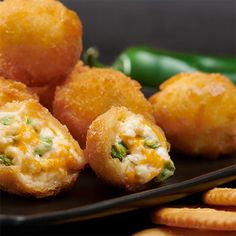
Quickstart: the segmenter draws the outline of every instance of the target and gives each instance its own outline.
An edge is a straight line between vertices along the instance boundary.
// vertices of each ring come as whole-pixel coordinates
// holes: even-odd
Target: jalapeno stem
[[[107,67],[107,65],[105,65],[99,62],[98,58],[99,56],[99,50],[95,47],[90,47],[83,55],[83,59],[84,63],[90,66],[96,67],[100,68]]]

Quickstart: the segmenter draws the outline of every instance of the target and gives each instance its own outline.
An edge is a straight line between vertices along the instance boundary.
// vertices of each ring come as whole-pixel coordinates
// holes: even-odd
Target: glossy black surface
[[[0,228],[2,235],[28,236],[35,235],[41,236],[54,235],[56,236],[61,235],[104,235],[115,235],[130,236],[139,231],[144,229],[156,227],[158,226],[150,221],[150,214],[155,208],[151,207],[149,208],[141,209],[125,213],[99,218],[78,222],[74,222],[63,224],[49,225],[21,225],[13,227],[11,226],[4,226]],[[202,194],[198,193],[192,195],[173,202],[170,204],[186,206],[191,205],[200,205],[202,202],[201,198]],[[236,181],[232,181],[224,185],[221,185],[221,187],[229,187],[236,188]]]

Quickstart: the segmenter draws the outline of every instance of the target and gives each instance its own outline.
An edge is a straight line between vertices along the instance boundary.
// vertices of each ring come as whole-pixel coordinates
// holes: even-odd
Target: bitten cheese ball
[[[141,86],[138,82],[131,79],[120,72],[110,69],[103,69],[94,68],[90,69],[86,69],[83,73],[79,72],[73,71],[70,78],[61,86],[57,88],[53,105],[53,113],[62,123],[66,124],[74,138],[79,141],[81,147],[85,147],[86,138],[86,134],[89,126],[96,117],[107,111],[113,106],[124,106],[134,112],[142,114],[150,120],[154,121],[151,105],[146,99],[140,90]]]
[[[125,189],[129,191],[134,191],[146,188],[150,182],[162,182],[169,177],[174,174],[175,169],[174,165],[169,156],[169,146],[164,133],[161,128],[143,117],[142,115],[131,112],[126,107],[113,107],[106,112],[95,119],[92,123],[88,130],[85,154],[86,159],[97,175],[108,183]]]
[[[20,81],[29,86],[41,86],[50,83],[54,80],[60,80],[65,78],[80,57],[82,49],[82,26],[78,15],[64,6],[59,1],[51,0],[6,0],[0,3],[0,75],[8,79]]]
[[[50,113],[35,100],[25,100],[27,101],[7,103],[5,106],[0,107],[0,189],[13,193],[21,195],[30,195],[38,198],[55,195],[62,191],[71,187],[77,179],[79,173],[85,164],[83,153],[78,144],[71,136],[65,126],[61,125]]]
[[[217,158],[223,154],[227,154],[236,151],[236,86],[228,79],[220,74],[209,74],[196,72],[194,73],[182,73],[172,77],[160,86],[160,91],[153,95],[149,100],[153,105],[156,122],[164,130],[168,140],[173,148],[189,155],[202,156],[209,158]]]

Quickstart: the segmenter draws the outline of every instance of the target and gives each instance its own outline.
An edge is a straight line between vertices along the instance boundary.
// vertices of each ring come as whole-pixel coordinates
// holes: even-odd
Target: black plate
[[[175,155],[171,155],[176,167],[175,175],[170,178],[162,185],[158,185],[148,190],[137,192],[131,194],[110,186],[104,183],[95,176],[92,171],[88,168],[83,171],[78,179],[77,183],[71,191],[62,193],[58,196],[44,199],[25,198],[1,192],[0,217],[1,224],[8,225],[35,224],[52,223],[58,223],[77,220],[85,220],[119,213],[134,210],[139,208],[152,206],[168,202],[182,198],[191,194],[205,190],[231,181],[236,179],[236,154],[229,155],[216,160],[209,160]],[[144,88],[143,91],[147,97],[152,94],[154,90],[149,88]]]

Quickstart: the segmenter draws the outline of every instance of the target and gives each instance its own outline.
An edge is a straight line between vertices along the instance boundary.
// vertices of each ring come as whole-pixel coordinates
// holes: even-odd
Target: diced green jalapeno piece
[[[162,182],[174,174],[175,168],[175,167],[172,161],[171,161],[167,163],[166,163],[163,169],[163,170],[160,175],[155,178],[155,182]]]
[[[128,150],[127,148],[121,140],[120,142],[119,142],[114,145],[112,145],[111,154],[111,156],[114,158],[118,158],[121,162],[123,159],[127,154]]]
[[[13,162],[11,158],[4,154],[0,154],[0,165],[10,166],[13,165]]]
[[[46,153],[52,149],[53,141],[51,137],[41,137],[41,143],[35,148],[34,153],[35,155],[39,155],[40,157],[42,156]]]
[[[160,145],[158,144],[156,144],[158,143],[153,140],[147,139],[145,139],[144,142],[144,146],[147,147],[154,149],[158,148]]]
[[[27,118],[26,123],[27,125],[31,125],[37,133],[38,131],[39,133],[39,129],[38,126],[36,122],[30,118]]]
[[[10,117],[4,117],[0,119],[0,123],[4,125],[10,125],[11,123],[12,122]]]
[[[26,123],[26,124],[31,125],[33,124],[33,120],[29,118],[27,118]]]
[[[52,146],[53,142],[52,138],[50,137],[41,137],[42,142],[46,145],[48,145]]]

